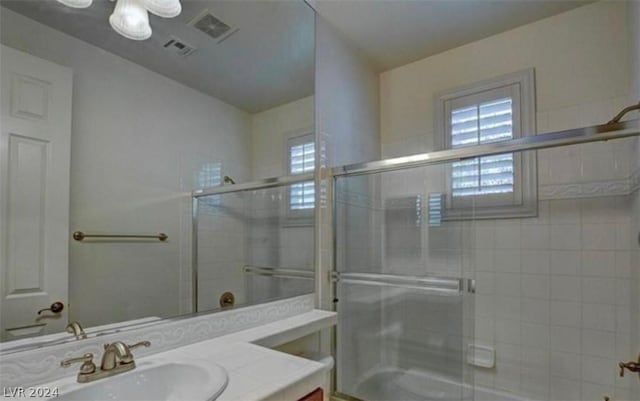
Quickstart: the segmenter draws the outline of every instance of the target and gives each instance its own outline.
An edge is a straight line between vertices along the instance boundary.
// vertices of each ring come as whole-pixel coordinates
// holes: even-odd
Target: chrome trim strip
[[[307,173],[303,174],[268,178],[261,180],[239,184],[220,186],[209,188],[194,190],[191,197],[198,198],[213,195],[238,192],[262,189],[284,186],[307,181],[314,181],[315,177],[315,173]]]
[[[192,313],[198,313],[198,212],[199,202],[197,198],[192,198],[192,239],[191,237],[192,245],[192,309]]]
[[[326,277],[329,281],[329,296],[331,299],[331,307],[332,311],[338,313],[337,282],[332,280],[333,275],[336,271],[338,264],[338,256],[337,252],[338,236],[337,226],[338,228],[336,187],[337,177],[332,176],[328,180],[328,185],[330,185],[331,203],[331,226],[332,234],[331,265]],[[332,355],[337,366],[339,357],[338,342],[338,332],[337,325],[331,328],[330,347]],[[332,396],[330,401],[334,401],[334,395],[339,395],[337,390],[338,382],[338,368],[334,368],[332,371],[330,386]]]
[[[332,272],[332,281],[338,282],[367,285],[386,286],[422,290],[427,290],[442,293],[450,294],[452,293],[457,294],[463,291],[464,287],[464,280],[460,278],[434,277],[404,276],[385,274],[359,273],[352,273]]]
[[[289,278],[309,280],[314,280],[314,271],[312,270],[293,269],[279,268],[245,265],[242,270],[246,273],[264,276],[279,278]]]
[[[354,164],[333,168],[332,172],[334,176],[358,175],[411,168],[433,164],[470,158],[505,153],[539,149],[618,139],[640,135],[640,120],[633,120],[624,122],[608,124],[536,135],[525,136],[521,138],[465,148],[453,149],[432,152],[365,163]]]

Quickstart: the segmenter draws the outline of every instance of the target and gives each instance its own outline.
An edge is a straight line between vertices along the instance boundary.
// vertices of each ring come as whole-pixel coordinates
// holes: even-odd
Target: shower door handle
[[[476,280],[474,279],[467,279],[467,291],[470,293],[475,294],[476,292]]]

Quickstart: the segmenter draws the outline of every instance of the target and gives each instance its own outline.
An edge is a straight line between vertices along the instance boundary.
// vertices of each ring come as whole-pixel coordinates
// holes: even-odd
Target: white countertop
[[[268,398],[287,389],[291,386],[327,369],[323,364],[251,344],[243,343],[224,344],[203,342],[178,349],[170,353],[184,353],[190,356],[208,359],[218,364],[227,370],[229,381],[227,387],[216,401],[240,401],[263,400]]]
[[[229,384],[217,401],[253,401],[264,400],[290,387],[290,386],[332,368],[324,364],[270,349],[264,347],[274,347],[315,332],[335,325],[337,321],[336,313],[319,310],[315,310],[265,325],[179,348],[170,352],[183,352],[189,355],[209,359],[228,370]],[[281,398],[296,400],[299,396],[285,397]],[[291,389],[292,393],[296,391],[295,387]]]
[[[337,318],[334,312],[314,310],[295,316],[227,335],[176,348],[168,351],[137,359],[138,364],[142,364],[146,361],[160,360],[176,362],[187,362],[195,358],[217,364],[227,371],[229,381],[226,388],[217,400],[228,401],[296,400],[302,396],[301,390],[311,391],[304,386],[317,382],[319,377],[331,369],[329,365],[266,348],[280,345],[336,324]],[[68,376],[61,379],[32,387],[64,388],[68,389],[75,384],[75,376]]]

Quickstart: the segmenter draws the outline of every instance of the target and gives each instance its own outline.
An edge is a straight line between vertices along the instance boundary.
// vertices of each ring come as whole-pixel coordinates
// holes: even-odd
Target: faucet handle
[[[135,349],[141,347],[150,347],[151,344],[150,341],[142,341],[129,345],[124,344],[124,345],[126,349],[126,354],[121,357],[121,362],[127,364],[133,362],[133,355],[131,352],[132,349]]]
[[[141,347],[150,347],[151,344],[150,341],[141,341],[140,342],[129,345],[121,343],[119,343],[125,346],[127,351],[129,351],[129,350]],[[106,342],[103,346],[106,351],[112,344]]]
[[[80,368],[80,374],[90,374],[96,372],[96,366],[93,362],[94,355],[91,353],[87,353],[80,357],[72,358],[61,361],[60,365],[65,368],[70,366],[75,363],[83,362]]]
[[[127,345],[128,349],[130,350],[141,347],[150,347],[152,342],[144,340],[146,341],[140,341],[140,342],[129,345]]]

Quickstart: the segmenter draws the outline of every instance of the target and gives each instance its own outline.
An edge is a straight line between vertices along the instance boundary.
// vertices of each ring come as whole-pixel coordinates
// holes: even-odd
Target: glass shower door
[[[336,390],[343,397],[370,401],[395,400],[459,400],[472,398],[471,373],[465,364],[467,339],[471,337],[474,325],[473,310],[472,277],[464,272],[465,259],[469,258],[468,233],[473,225],[459,222],[445,223],[435,220],[435,205],[429,203],[429,183],[426,167],[416,169],[360,176],[336,178],[336,271],[334,275],[337,313],[339,319],[336,342],[337,371]]]

